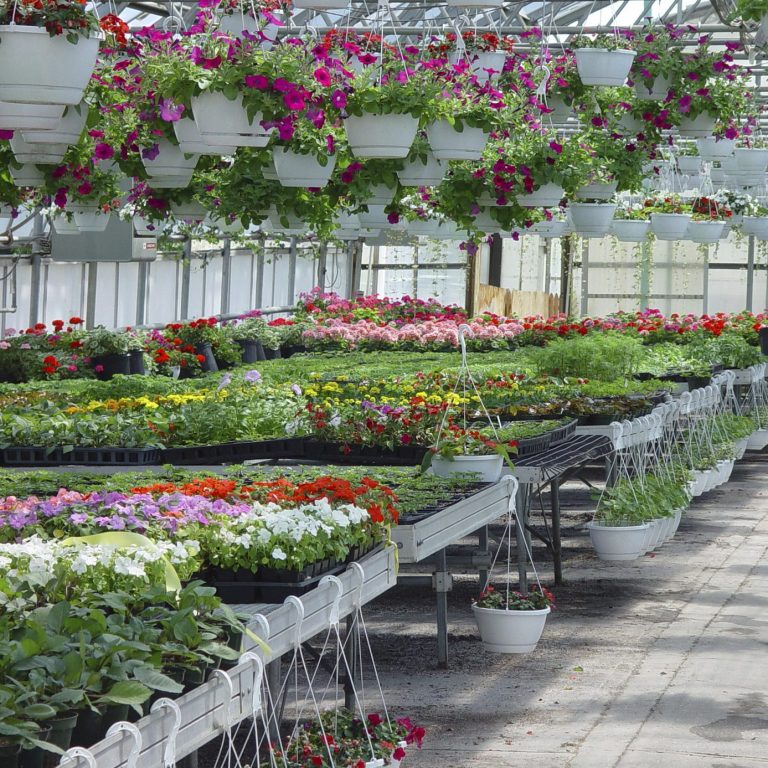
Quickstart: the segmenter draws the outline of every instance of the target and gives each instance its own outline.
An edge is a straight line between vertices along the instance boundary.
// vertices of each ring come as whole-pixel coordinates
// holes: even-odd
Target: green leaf
[[[23,715],[33,720],[44,720],[54,718],[56,714],[56,710],[52,707],[43,703],[35,703],[29,705],[23,709]]]
[[[172,693],[181,693],[183,690],[183,686],[155,669],[146,666],[144,667],[137,667],[134,671],[135,678],[153,690],[157,690]]]
[[[142,704],[150,697],[152,692],[150,688],[135,679],[131,681],[121,681],[112,686],[107,693],[101,697],[101,700],[115,704],[138,705]]]

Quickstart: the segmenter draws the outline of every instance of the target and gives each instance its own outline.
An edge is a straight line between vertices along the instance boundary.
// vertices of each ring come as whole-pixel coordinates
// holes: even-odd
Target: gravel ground
[[[520,656],[490,654],[482,648],[469,605],[478,590],[477,576],[457,573],[449,600],[449,670],[439,670],[436,664],[434,595],[429,589],[400,585],[366,606],[365,615],[374,654],[390,710],[425,726],[428,732],[422,751],[410,753],[406,764],[423,768],[466,768],[483,765],[543,768],[567,765],[603,713],[611,706],[663,633],[668,632],[696,589],[742,545],[765,516],[764,464],[741,464],[728,485],[696,501],[684,518],[674,542],[635,562],[616,564],[602,563],[593,556],[585,526],[595,502],[581,482],[571,482],[562,489],[564,584],[554,589],[558,608],[550,617],[536,652]],[[544,546],[534,542],[534,553],[544,584],[552,584],[551,563]],[[200,768],[213,768],[217,747],[211,745],[201,753]],[[666,671],[658,672],[658,685],[663,684]],[[735,650],[739,639],[737,631],[732,633]]]

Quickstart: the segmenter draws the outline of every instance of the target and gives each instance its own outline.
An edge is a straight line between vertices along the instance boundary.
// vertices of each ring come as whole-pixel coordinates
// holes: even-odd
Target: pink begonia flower
[[[4,350],[9,349],[11,345],[8,342],[4,341],[0,341],[0,349]]]
[[[76,372],[78,369],[76,365],[72,364],[71,364],[67,366],[67,370],[71,372]]]
[[[31,349],[31,345],[28,343],[22,343],[19,348],[24,350],[28,350]]]
[[[100,364],[94,366],[94,371],[97,373],[102,373],[104,370],[104,366]]]

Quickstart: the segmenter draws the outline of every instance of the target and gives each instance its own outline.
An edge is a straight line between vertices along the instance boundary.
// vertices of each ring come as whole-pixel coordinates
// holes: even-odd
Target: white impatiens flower
[[[272,551],[271,555],[274,560],[278,560],[282,561],[287,559],[286,553],[279,547],[275,547]]]
[[[142,578],[146,578],[145,570],[141,563],[131,557],[119,555],[114,558],[113,565],[114,571],[119,574],[124,575]]]

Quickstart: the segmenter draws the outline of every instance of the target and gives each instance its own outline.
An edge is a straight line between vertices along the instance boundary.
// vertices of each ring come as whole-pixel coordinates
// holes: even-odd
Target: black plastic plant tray
[[[101,466],[128,465],[132,466],[151,465],[159,463],[160,451],[154,448],[74,448],[70,451],[64,452],[60,447],[52,450],[41,447],[14,447],[3,449],[3,463],[7,466],[56,466],[64,464],[72,464]]]
[[[555,446],[569,439],[575,432],[578,425],[578,420],[574,419],[570,421],[570,422],[555,429],[550,432],[551,438],[550,447]]]
[[[178,465],[188,464],[238,462],[247,460],[262,459],[304,458],[304,438],[286,438],[280,439],[257,441],[245,441],[215,444],[203,446],[189,446],[165,449],[162,453],[162,462]]]
[[[304,458],[325,462],[331,464],[376,465],[384,466],[388,465],[409,466],[420,465],[428,448],[420,446],[402,446],[393,450],[377,446],[343,445],[345,444],[306,439],[304,446]]]
[[[522,439],[518,440],[517,449],[516,454],[512,454],[513,462],[515,455],[519,457],[533,455],[544,451],[551,445],[551,432],[547,432],[535,437]]]
[[[336,575],[345,570],[347,564],[337,564],[310,577],[292,581],[285,580],[273,581],[261,578],[259,573],[255,574],[255,579],[250,582],[241,581],[229,582],[219,581],[212,579],[211,584],[217,589],[217,595],[227,604],[254,603],[281,603],[290,595],[301,596],[317,586],[325,575]],[[290,576],[286,571],[285,578]]]
[[[442,511],[447,508],[467,499],[488,487],[488,483],[475,483],[467,486],[462,490],[457,491],[447,498],[442,498],[434,504],[421,510],[417,510],[403,514],[399,517],[399,524],[403,525],[414,524],[430,517]],[[397,489],[395,488],[395,494],[397,494]]]

